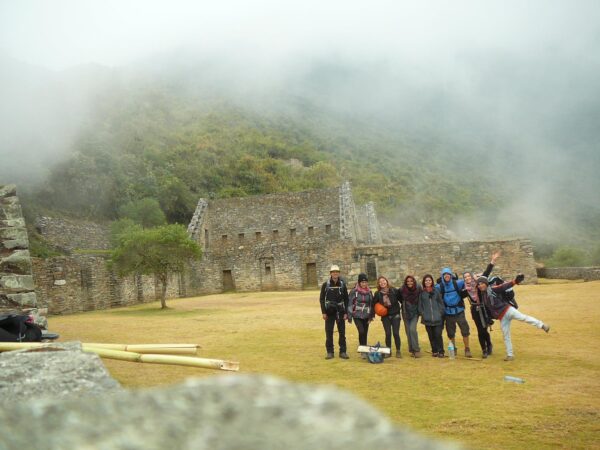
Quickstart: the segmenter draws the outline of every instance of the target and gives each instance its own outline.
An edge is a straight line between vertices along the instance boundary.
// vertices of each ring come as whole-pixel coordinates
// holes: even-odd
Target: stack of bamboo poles
[[[233,371],[239,371],[239,362],[214,359],[200,358],[195,356],[199,347],[195,344],[147,344],[133,345],[117,344],[83,343],[82,347],[83,351],[97,354],[101,357],[111,359],[135,362],[178,365],[206,368]],[[24,349],[52,349],[54,344],[37,343],[39,342],[22,343],[0,342],[0,352]]]

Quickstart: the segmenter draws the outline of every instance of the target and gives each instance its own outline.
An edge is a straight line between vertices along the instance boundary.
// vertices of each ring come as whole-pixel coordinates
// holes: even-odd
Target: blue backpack
[[[378,351],[381,346],[380,342],[376,342],[378,343],[374,346],[370,346],[368,354],[367,352],[367,357],[369,362],[375,364],[383,363],[384,359],[383,354],[378,352]]]

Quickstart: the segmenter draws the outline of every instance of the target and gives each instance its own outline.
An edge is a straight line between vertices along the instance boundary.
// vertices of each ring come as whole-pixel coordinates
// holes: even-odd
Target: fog
[[[0,181],[30,182],[30,176],[40,180],[49,166],[67,153],[102,89],[133,75],[177,80],[184,87],[193,80],[193,87],[276,113],[293,107],[294,101],[306,101],[327,112],[376,125],[379,131],[418,140],[420,136],[435,137],[449,151],[441,156],[457,162],[468,173],[478,170],[512,188],[515,200],[497,207],[506,211],[503,227],[514,233],[569,233],[573,207],[600,214],[600,147],[600,1],[469,1],[379,2],[337,1],[320,2],[234,1],[211,2],[185,1],[0,1]],[[472,217],[457,228],[477,229]]]

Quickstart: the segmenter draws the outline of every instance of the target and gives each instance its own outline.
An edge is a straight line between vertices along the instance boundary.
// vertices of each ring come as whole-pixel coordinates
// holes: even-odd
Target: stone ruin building
[[[198,287],[201,292],[244,291],[317,288],[328,275],[330,264],[340,265],[344,277],[352,284],[359,272],[366,272],[372,281],[380,274],[384,274],[397,286],[407,274],[416,274],[419,279],[426,273],[437,274],[442,267],[451,266],[456,271],[484,269],[493,251],[502,248],[503,256],[498,263],[498,269],[507,274],[523,272],[529,281],[536,281],[532,244],[528,240],[518,239],[498,241],[442,242],[384,244],[373,202],[358,208],[354,202],[350,185],[346,182],[338,188],[237,198],[211,200],[201,199],[187,231],[203,248],[203,260],[192,269],[201,282]]]
[[[16,185],[0,185],[0,313],[27,313],[34,316],[35,322],[45,328],[46,322],[45,315],[47,311],[38,309],[38,305],[32,269],[32,261],[29,251],[29,241],[20,203],[16,193]]]
[[[449,266],[459,273],[465,270],[482,270],[495,250],[504,251],[494,272],[506,276],[524,272],[528,283],[537,281],[531,241],[524,239],[477,241],[440,240],[424,242],[406,241],[396,243],[382,233],[373,202],[360,206],[355,205],[349,182],[337,188],[236,198],[209,200],[201,199],[187,230],[203,249],[202,260],[191,263],[185,272],[171,276],[167,292],[168,299],[228,291],[250,291],[296,289],[317,289],[328,276],[331,263],[339,265],[350,286],[360,272],[366,272],[373,282],[380,273],[386,276],[398,286],[409,273],[421,278],[426,272],[437,275],[442,267]],[[160,297],[159,284],[153,276],[139,275],[120,277],[107,266],[108,224],[98,224],[72,219],[39,218],[34,227],[50,244],[65,251],[66,255],[44,259],[29,257],[27,234],[15,187],[0,185],[0,307],[47,308],[49,314],[65,314],[152,302]]]

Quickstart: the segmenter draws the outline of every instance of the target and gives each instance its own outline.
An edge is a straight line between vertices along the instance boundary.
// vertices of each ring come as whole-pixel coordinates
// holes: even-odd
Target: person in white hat
[[[348,359],[345,332],[345,322],[347,319],[348,293],[346,284],[340,276],[340,268],[336,265],[332,265],[330,269],[330,278],[322,284],[320,295],[320,301],[322,317],[325,322],[326,345],[326,355],[325,359],[330,359],[334,358],[334,352],[333,333],[335,324],[337,324],[339,339],[339,357],[343,359]]]

